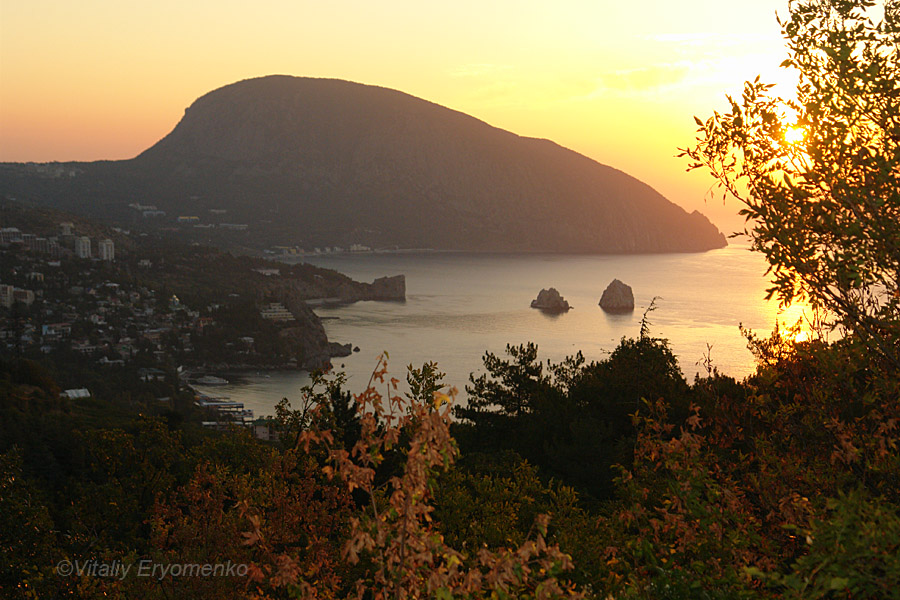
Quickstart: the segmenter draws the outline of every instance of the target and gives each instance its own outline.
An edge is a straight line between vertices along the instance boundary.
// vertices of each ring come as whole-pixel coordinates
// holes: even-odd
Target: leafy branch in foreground
[[[758,78],[745,84],[741,99],[727,97],[731,108],[724,115],[717,112],[704,122],[698,119],[697,145],[681,152],[691,160],[689,169],[706,168],[725,192],[741,200],[753,249],[765,254],[774,281],[768,297],[777,296],[783,305],[801,299],[836,316],[838,325],[853,333],[894,369],[900,367],[900,3],[895,0],[807,0],[789,2],[790,17],[781,23],[789,56],[781,65],[793,69],[799,76],[794,98],[779,97]]]
[[[457,456],[457,447],[449,431],[451,398],[437,393],[430,402],[395,394],[399,381],[390,378],[386,398],[376,390],[374,383],[384,384],[387,373],[386,362],[382,358],[367,389],[355,397],[361,437],[350,450],[335,442],[330,432],[313,425],[301,433],[298,443],[306,452],[317,447],[327,452],[329,464],[323,468],[326,474],[342,482],[355,498],[365,498],[355,516],[350,519],[350,533],[341,553],[344,560],[360,569],[356,582],[356,596],[378,599],[397,598],[583,598],[562,575],[572,568],[571,558],[546,542],[548,517],[538,517],[533,537],[517,547],[493,551],[483,548],[469,556],[448,546],[432,521],[433,495],[439,473],[450,468]],[[406,459],[399,472],[380,485],[377,471],[389,454],[399,452]],[[318,589],[313,581],[305,581],[295,572],[292,583],[304,597],[332,597],[334,590]],[[309,423],[323,422],[314,417]]]

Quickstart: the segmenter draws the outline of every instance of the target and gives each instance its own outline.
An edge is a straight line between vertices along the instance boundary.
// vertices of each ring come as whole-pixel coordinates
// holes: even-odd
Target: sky
[[[727,233],[740,227],[737,202],[708,198],[712,179],[700,172],[685,173],[686,160],[674,156],[694,139],[694,114],[703,118],[725,107],[725,93],[739,95],[744,81],[760,75],[767,81],[789,86],[791,76],[777,65],[786,57],[776,14],[787,15],[787,0],[651,0],[642,2],[490,0],[441,2],[416,1],[196,0],[0,0],[0,161],[83,161],[132,158],[165,136],[197,97],[234,81],[271,74],[337,78],[396,89],[463,112],[517,134],[551,140],[639,178],[688,210],[701,210]]]

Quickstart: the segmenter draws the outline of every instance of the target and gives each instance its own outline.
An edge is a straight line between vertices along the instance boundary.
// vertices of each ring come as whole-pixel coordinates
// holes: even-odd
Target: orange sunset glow
[[[737,93],[743,81],[758,74],[771,81],[786,80],[785,72],[777,68],[784,51],[775,16],[786,11],[786,2],[775,0],[751,3],[702,1],[631,4],[571,1],[559,3],[459,2],[441,6],[411,2],[369,3],[358,2],[324,3],[269,1],[250,6],[236,1],[137,4],[95,0],[77,3],[55,1],[17,2],[2,0],[0,12],[0,161],[79,161],[132,158],[169,132],[195,98],[234,81],[274,73],[344,79],[396,89],[462,111],[517,134],[549,139],[640,178],[689,210],[700,209],[726,229],[739,223],[733,206],[703,202],[708,183],[701,173],[687,174],[674,153],[693,139],[693,116],[723,104],[725,92]]]
[[[322,1],[302,0],[0,0],[0,598],[252,600],[290,598],[444,600],[489,598],[562,600],[900,598],[900,17],[900,0],[586,0]]]

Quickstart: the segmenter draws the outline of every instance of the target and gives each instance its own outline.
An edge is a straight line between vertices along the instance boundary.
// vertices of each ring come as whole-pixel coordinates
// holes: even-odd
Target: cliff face
[[[322,368],[330,364],[329,342],[320,319],[302,302],[293,301],[288,297],[284,297],[284,305],[292,313],[296,320],[296,325],[281,330],[280,334],[283,339],[287,340],[291,348],[292,354],[298,358],[297,366],[302,369],[312,370]]]
[[[64,176],[42,174],[24,165],[0,165],[0,192],[112,219],[134,219],[129,203],[151,203],[169,214],[158,226],[171,226],[176,215],[227,214],[227,222],[249,225],[236,244],[259,247],[280,244],[309,246],[362,244],[374,247],[429,248],[476,251],[619,253],[701,251],[726,245],[724,236],[699,212],[689,214],[639,180],[546,140],[526,138],[493,127],[475,118],[396,91],[336,80],[273,76],[239,82],[211,92],[195,101],[171,133],[133,160],[65,165]],[[227,231],[220,234],[217,243],[229,240]]]
[[[305,369],[318,369],[330,364],[330,358],[337,356],[347,356],[351,351],[351,345],[328,341],[322,322],[308,305],[307,300],[325,298],[342,302],[354,302],[364,300],[405,301],[405,276],[399,276],[377,278],[373,283],[358,282],[350,280],[309,282],[304,280],[286,278],[268,286],[262,295],[277,298],[295,317],[296,325],[282,330],[280,334],[290,344],[293,354],[299,357],[298,367]]]
[[[369,300],[392,301],[405,301],[405,275],[398,275],[396,276],[376,278],[371,284],[363,284],[365,286],[365,297],[360,299]]]

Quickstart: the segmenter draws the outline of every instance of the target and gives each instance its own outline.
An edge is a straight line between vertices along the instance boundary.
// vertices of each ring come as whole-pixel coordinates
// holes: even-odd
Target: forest
[[[374,375],[372,386],[357,396],[343,390],[340,376],[321,376],[293,405],[284,400],[279,408],[280,442],[261,443],[243,431],[207,432],[193,419],[61,399],[51,377],[37,364],[4,360],[2,428],[2,587],[5,596],[193,598],[202,597],[510,597],[688,598],[693,597],[891,597],[900,579],[900,454],[897,450],[900,380],[876,370],[871,353],[857,341],[794,343],[788,330],[749,340],[759,361],[756,374],[740,383],[714,370],[689,384],[681,375],[666,341],[647,336],[623,340],[606,361],[586,364],[579,355],[559,364],[539,364],[534,345],[508,348],[508,357],[484,356],[489,375],[471,381],[468,406],[454,405],[433,363],[408,371],[410,392],[400,395],[384,364]],[[245,577],[102,577],[90,572],[63,577],[54,571],[63,560],[109,564],[247,564]]]

